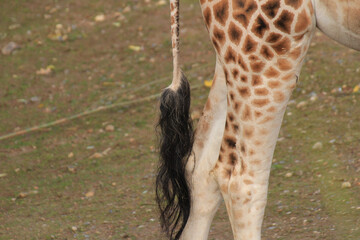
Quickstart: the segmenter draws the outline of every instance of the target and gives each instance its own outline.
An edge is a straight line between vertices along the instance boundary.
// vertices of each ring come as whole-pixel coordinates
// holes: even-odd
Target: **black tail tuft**
[[[188,82],[184,75],[182,74],[180,87],[175,91],[169,88],[162,93],[160,100],[160,117],[157,127],[160,138],[160,163],[156,180],[156,198],[160,211],[160,219],[162,228],[168,236],[170,240],[175,240],[179,239],[188,219],[190,212],[190,204],[191,200],[189,187],[185,175],[185,167],[188,159],[192,151],[193,139],[193,131],[191,118],[189,113],[190,105],[190,87]]]

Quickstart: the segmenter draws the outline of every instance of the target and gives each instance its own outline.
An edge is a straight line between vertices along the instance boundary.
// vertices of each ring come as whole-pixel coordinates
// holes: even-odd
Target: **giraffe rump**
[[[191,202],[190,191],[185,174],[185,167],[192,150],[194,136],[193,132],[192,121],[190,117],[190,87],[188,81],[182,73],[181,78],[181,82],[178,89],[174,90],[170,88],[165,89],[160,98],[160,115],[157,127],[159,137],[160,159],[156,181],[156,198],[160,213],[160,220],[162,229],[168,236],[170,240],[179,239],[188,219],[190,212],[190,204]]]

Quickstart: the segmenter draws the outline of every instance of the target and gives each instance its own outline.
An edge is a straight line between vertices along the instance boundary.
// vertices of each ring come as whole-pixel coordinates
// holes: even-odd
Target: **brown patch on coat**
[[[302,2],[302,0],[285,0],[285,4],[288,5],[292,6],[293,8],[297,9],[301,6]]]
[[[222,193],[227,194],[228,192],[228,186],[226,184],[222,184],[224,185],[221,185],[220,189]],[[225,169],[223,172],[223,176],[225,176],[225,178],[230,178],[231,174],[231,170],[230,173],[230,177],[227,173]]]
[[[258,75],[253,75],[252,78],[252,86],[258,86],[262,84],[263,82],[260,76]]]
[[[233,18],[243,25],[246,29],[248,27],[249,21],[254,12],[257,10],[257,5],[255,1],[251,0],[233,0],[232,3]]]
[[[228,113],[228,118],[230,122],[233,122],[235,118],[235,117],[232,113]]]
[[[294,79],[294,75],[295,74],[291,73],[289,74],[288,74],[281,79],[285,81],[287,82]]]
[[[291,32],[291,25],[293,21],[294,17],[294,14],[286,10],[284,10],[280,15],[276,21],[274,23],[275,27],[284,32],[290,34]]]
[[[298,42],[299,41],[303,39],[303,37],[308,33],[306,32],[304,33],[299,35],[293,36],[293,39]]]
[[[260,165],[261,163],[261,161],[259,160],[252,160],[251,163],[255,165]]]
[[[230,91],[229,94],[231,100],[234,100],[235,96],[234,92]]]
[[[270,33],[266,40],[266,42],[271,43],[275,43],[281,39],[282,37],[282,35],[278,33],[273,32],[271,33]]]
[[[242,33],[241,29],[238,27],[232,22],[231,22],[229,26],[228,33],[230,39],[235,45],[239,45],[241,39]]]
[[[230,179],[230,178],[232,174],[232,173],[231,169],[224,169],[223,172],[223,177],[226,179]]]
[[[269,81],[268,84],[268,86],[272,89],[280,87],[282,85],[280,81]]]
[[[268,1],[264,4],[261,7],[262,11],[269,17],[267,18],[273,19],[276,15],[280,7],[280,0],[271,0],[269,1]]]
[[[232,70],[232,75],[235,80],[236,80],[239,75],[239,70],[235,68]]]
[[[270,60],[274,57],[274,53],[270,50],[270,48],[264,45],[263,45],[260,50],[260,53],[265,59]]]
[[[311,23],[311,19],[310,18],[306,12],[305,8],[299,15],[298,18],[297,22],[295,26],[295,32],[298,33],[306,30]]]
[[[273,106],[270,107],[265,111],[270,112],[272,112],[270,113],[276,112],[277,108]]]
[[[265,72],[264,75],[269,78],[275,78],[279,76],[280,74],[280,72],[273,67],[268,68]]]
[[[232,137],[228,136],[224,138],[224,140],[226,144],[228,147],[234,149],[232,148],[236,148],[236,139]]]
[[[285,71],[292,69],[293,67],[292,63],[288,60],[284,58],[280,58],[279,60],[278,58],[277,64],[280,70]]]
[[[224,59],[226,63],[231,63],[231,62],[235,64],[236,62],[236,52],[229,46],[227,49],[226,53],[225,54]]]
[[[262,116],[264,114],[258,111],[255,111],[254,114],[256,118],[258,118]]]
[[[238,191],[239,187],[239,186],[238,182],[235,181],[231,183],[229,189],[230,187],[230,192],[234,192]]]
[[[241,75],[241,79],[240,77],[241,82],[246,83],[247,83],[247,76],[245,75]]]
[[[269,92],[267,88],[256,88],[254,92],[256,93],[254,94],[260,96],[264,96],[268,95]]]
[[[207,28],[209,29],[212,21],[211,9],[208,6],[203,12],[203,14]]]
[[[263,124],[268,122],[274,120],[274,117],[268,116],[267,116],[261,121],[257,123],[262,124]],[[260,145],[263,143],[259,141],[255,141],[254,144],[256,145]]]
[[[221,46],[224,45],[226,39],[225,37],[225,33],[215,25],[213,31],[213,36]]]
[[[252,149],[249,150],[249,155],[252,156],[255,154],[255,151]]]
[[[234,213],[234,218],[237,219],[241,219],[243,216],[243,214],[241,210],[236,210]],[[246,225],[242,226],[245,227],[245,226]]]
[[[246,63],[243,59],[241,54],[238,54],[238,58],[236,59],[238,59],[238,63],[243,70],[247,72],[248,71],[248,67]]]
[[[260,72],[264,69],[265,65],[266,64],[262,61],[255,61],[257,62],[252,62],[251,61],[250,66],[253,72],[259,73]]]
[[[274,98],[275,102],[280,103],[284,101],[285,99],[285,95],[280,91],[275,91],[274,94]]]
[[[240,171],[240,175],[244,175],[245,171],[246,173],[247,167],[247,166],[242,158],[241,157],[241,161],[239,162],[241,162]]]
[[[255,107],[259,107],[260,108],[265,106],[270,103],[269,99],[254,99],[252,102],[252,103]]]
[[[242,103],[240,102],[236,102],[235,101],[234,106],[235,113],[239,113]]]
[[[243,182],[247,185],[249,185],[253,184],[253,181],[248,179],[244,179]]]
[[[236,153],[233,152],[229,154],[229,162],[228,163],[233,166],[236,165],[237,161],[237,157]]]
[[[213,45],[218,54],[221,54],[221,49],[215,38],[213,36],[212,41]]]
[[[240,149],[241,153],[246,154],[246,147],[244,142],[241,142],[240,145]]]
[[[238,132],[239,128],[239,125],[235,124],[232,125],[232,126],[235,133]]]
[[[252,61],[258,61],[261,59],[259,57],[254,54],[253,54],[249,56],[249,60]]]
[[[253,25],[251,30],[254,34],[260,38],[262,38],[264,36],[265,32],[269,30],[269,25],[263,17],[264,16],[259,15],[258,16],[255,21]]]
[[[241,97],[245,98],[245,99],[249,97],[250,95],[251,97],[251,93],[249,88],[247,87],[238,87],[237,89]]]
[[[289,38],[285,37],[279,41],[271,46],[275,51],[278,55],[282,55],[286,54],[290,50],[291,44],[291,42]]]
[[[213,10],[214,15],[216,20],[223,26],[225,26],[225,24],[228,18],[229,14],[229,7],[228,0],[221,0],[221,1],[214,5]]]
[[[298,47],[294,49],[290,52],[289,57],[290,55],[290,59],[291,58],[294,60],[298,59],[300,57],[301,53],[302,52],[301,47]]]
[[[249,35],[247,35],[246,39],[245,37],[245,42],[244,42],[242,50],[245,54],[249,54],[254,52],[256,50],[257,46],[258,43]]]
[[[248,126],[244,127],[244,137],[249,139],[250,138],[252,137],[254,133],[254,129],[256,129],[252,126]]]
[[[241,120],[246,121],[250,121],[252,119],[252,115],[250,107],[247,105],[246,104],[242,113]]]

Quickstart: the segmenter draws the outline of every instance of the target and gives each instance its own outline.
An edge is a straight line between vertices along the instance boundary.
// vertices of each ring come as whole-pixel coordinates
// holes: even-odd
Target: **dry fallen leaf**
[[[36,74],[39,75],[50,75],[53,71],[55,68],[53,65],[50,65],[45,68],[41,68],[40,70],[36,71]]]
[[[68,171],[72,173],[76,173],[76,169],[77,171],[76,166],[70,165],[68,166],[67,167]]]
[[[349,182],[343,182],[341,186],[341,188],[351,188],[351,183]]]
[[[88,191],[85,195],[85,197],[89,198],[94,196],[95,193],[94,190],[92,190]]]
[[[353,93],[355,93],[359,91],[360,89],[360,85],[356,85],[353,90]]]
[[[104,157],[103,156],[103,154],[101,153],[97,153],[99,152],[95,153],[89,158],[95,158],[96,159]]]
[[[209,88],[212,86],[213,82],[213,80],[205,80],[204,82],[204,86],[208,87]]]
[[[158,6],[166,5],[166,1],[164,0],[160,0],[155,4]]]
[[[7,175],[7,173],[0,173],[0,178],[6,177]]]
[[[104,14],[100,14],[98,15],[94,18],[96,22],[101,22],[105,20],[105,15]]]
[[[115,129],[116,128],[112,125],[107,125],[105,128],[106,131],[109,132],[113,132]]]
[[[137,52],[141,50],[141,47],[139,46],[133,45],[129,45],[129,49],[133,51]]]

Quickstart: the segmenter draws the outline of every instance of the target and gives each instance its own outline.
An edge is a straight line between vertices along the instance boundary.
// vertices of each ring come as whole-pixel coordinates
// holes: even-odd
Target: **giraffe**
[[[261,229],[266,203],[271,162],[284,113],[291,94],[297,83],[302,65],[315,29],[318,28],[331,38],[353,49],[360,50],[360,0],[200,0],[204,21],[216,53],[216,63],[213,84],[195,133],[193,133],[189,114],[190,98],[189,84],[180,69],[179,52],[179,0],[170,0],[173,63],[174,67],[172,84],[165,89],[160,99],[160,116],[159,121],[160,137],[160,162],[156,185],[157,202],[160,208],[162,226],[169,239],[196,240],[207,239],[211,222],[223,198],[225,204],[235,240],[261,240]]]

